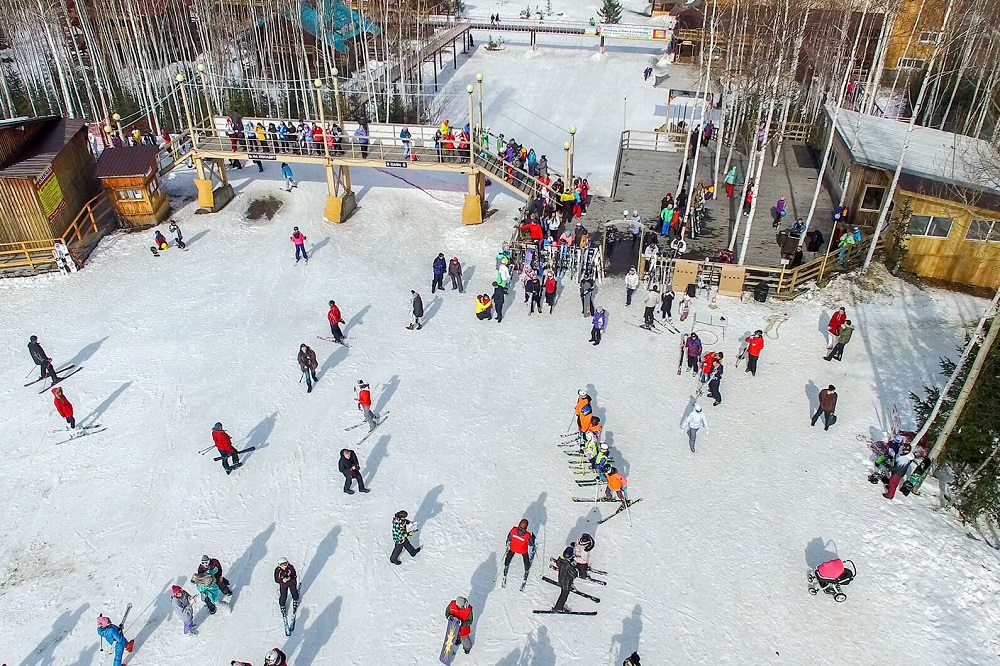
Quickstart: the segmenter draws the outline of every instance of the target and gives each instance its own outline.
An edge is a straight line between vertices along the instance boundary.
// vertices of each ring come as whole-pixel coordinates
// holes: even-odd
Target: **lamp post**
[[[198,147],[198,143],[195,131],[193,125],[184,84],[185,80],[185,75],[182,73],[177,73],[176,78],[180,89],[184,111],[189,131],[191,135],[192,145],[196,150]]]
[[[474,161],[474,155],[475,151],[474,147],[475,143],[472,137],[474,131],[473,96],[475,88],[472,84],[468,84],[466,89],[468,93],[468,103],[469,109],[470,125],[468,142],[470,166]]]
[[[570,126],[569,131],[570,135],[569,164],[567,182],[567,187],[571,186],[573,181],[573,173],[575,149],[575,136],[577,129],[575,126]]]
[[[329,148],[326,133],[324,112],[322,100],[322,95],[323,81],[318,78],[313,81],[313,84],[316,90],[317,104],[319,112],[321,131],[321,135],[323,140],[324,154],[327,159],[329,158]]]
[[[335,102],[337,114],[338,127],[343,133],[344,129],[342,119],[339,90],[339,71],[335,66],[331,72],[334,78],[334,86]]]
[[[206,69],[204,63],[198,63],[197,68],[202,86],[205,100],[208,120],[211,121],[214,115],[208,90],[208,87],[205,73]]]
[[[482,73],[477,73],[476,78],[478,89],[478,101],[479,121],[478,125],[481,132],[485,126],[483,116],[483,96],[482,87],[484,76]]]
[[[570,164],[570,154],[571,144],[567,140],[563,145],[564,151],[564,173],[567,179],[564,185],[564,192],[570,188],[571,184],[569,180]]]
[[[118,133],[120,139],[125,143],[127,140],[124,136],[121,124],[121,116],[116,111],[112,117],[116,124]]]
[[[107,147],[113,147],[113,129],[110,124],[106,124],[103,129],[110,142],[111,140],[111,146],[104,146]]]

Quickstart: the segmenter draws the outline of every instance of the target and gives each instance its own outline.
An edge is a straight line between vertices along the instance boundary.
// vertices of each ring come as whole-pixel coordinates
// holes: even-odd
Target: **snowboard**
[[[69,364],[69,365],[59,368],[55,370],[56,374],[60,373],[75,367],[75,364]],[[43,380],[46,377],[41,377],[30,382],[24,385],[26,387],[31,386]]]
[[[252,446],[241,450],[237,450],[237,454],[241,455],[248,452],[253,451],[258,447]],[[221,455],[212,459],[215,461],[219,461],[223,460]],[[242,463],[238,463],[238,465],[242,466]]]
[[[40,394],[44,393],[63,381],[67,379],[83,369],[82,365],[71,372],[59,378],[50,385],[42,389],[39,393]]]
[[[458,645],[460,625],[460,621],[454,617],[450,617],[448,623],[439,659],[442,664],[448,665],[452,664],[456,654]]]

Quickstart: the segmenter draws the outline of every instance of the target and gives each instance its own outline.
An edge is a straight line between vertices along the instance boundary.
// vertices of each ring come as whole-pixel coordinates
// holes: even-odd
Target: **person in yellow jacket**
[[[492,303],[490,298],[487,294],[483,294],[477,297],[476,304],[476,317],[481,320],[492,319]]]
[[[445,136],[449,133],[450,129],[449,121],[448,119],[444,119],[440,126],[441,135]]]

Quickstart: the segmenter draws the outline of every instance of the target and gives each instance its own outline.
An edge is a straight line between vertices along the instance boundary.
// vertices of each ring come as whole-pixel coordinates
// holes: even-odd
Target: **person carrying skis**
[[[214,577],[220,590],[224,595],[231,596],[232,592],[229,582],[223,575],[223,569],[221,564],[218,559],[209,557],[208,555],[203,555],[198,570],[198,574],[208,574]]]
[[[288,562],[286,558],[283,557],[278,559],[278,564],[274,571],[274,582],[279,585],[279,608],[283,618],[287,617],[287,612],[286,605],[289,594],[292,599],[292,613],[294,617],[299,601],[299,594],[296,569]]]
[[[358,380],[355,391],[359,409],[363,411],[364,415],[364,420],[370,425],[370,431],[374,429],[377,425],[377,416],[372,412],[371,405],[370,385],[363,380]]]
[[[558,571],[558,585],[560,589],[560,594],[552,610],[559,612],[570,612],[565,605],[567,599],[573,588],[573,584],[579,573],[577,566],[573,563],[574,549],[568,546],[563,552],[556,562]]]
[[[535,535],[528,531],[529,521],[523,518],[516,526],[511,528],[506,541],[507,551],[504,560],[504,584],[505,584],[510,564],[515,555],[521,555],[524,566],[524,577],[527,578],[535,552]]]
[[[125,639],[123,632],[123,628],[119,625],[113,624],[109,618],[103,615],[99,615],[97,622],[98,627],[97,632],[101,638],[105,640],[114,650],[113,666],[122,666],[122,659],[125,651],[131,652],[133,643]]]
[[[59,379],[50,359],[41,346],[36,335],[31,335],[29,339],[28,349],[34,363],[39,366],[40,372],[39,380],[44,380],[47,375],[51,379],[54,385]]]
[[[192,631],[196,626],[193,621],[193,604],[191,595],[179,585],[173,585],[171,589],[171,595],[173,606],[179,613],[183,622],[183,633],[186,635]]]
[[[645,327],[652,330],[654,325],[654,315],[656,307],[660,304],[661,299],[657,285],[652,285],[651,289],[648,291],[645,299],[644,322]]]
[[[626,307],[630,306],[631,304],[632,297],[639,284],[639,277],[635,268],[636,267],[631,267],[625,277],[626,297]]]
[[[854,330],[852,326],[851,320],[845,320],[840,327],[836,342],[825,358],[826,362],[835,359],[841,362],[844,349],[846,345],[850,340]]]
[[[353,479],[358,480],[359,490],[363,493],[367,493],[370,491],[365,486],[363,478],[360,471],[360,465],[356,453],[352,450],[346,448],[341,450],[341,455],[338,466],[340,472],[345,476],[344,491],[345,494],[354,494],[354,490],[351,488]]]
[[[293,228],[293,232],[290,238],[295,247],[295,259],[297,263],[301,258],[304,258],[307,264],[309,258],[304,245],[307,237],[299,231],[297,226]]]
[[[702,343],[696,333],[691,333],[684,344],[685,346],[687,361],[687,367],[693,374],[697,374],[702,351]]]
[[[179,248],[184,249],[186,248],[186,244],[184,243],[182,233],[176,221],[170,219],[168,227],[168,231],[174,235],[175,239],[175,243]]]
[[[328,321],[330,325],[332,335],[336,343],[344,344],[344,335],[340,327],[342,320],[341,312],[334,300],[330,300],[329,303],[330,308],[328,312]]]
[[[827,389],[821,390],[818,397],[819,405],[817,410],[811,420],[811,425],[815,426],[817,420],[822,414],[824,421],[824,430],[828,430],[831,423],[834,419],[834,413],[836,408],[838,396],[836,392],[835,386],[831,384]]]
[[[600,345],[602,334],[606,327],[607,321],[604,309],[599,307],[593,317],[592,322],[592,331],[590,340],[594,346]]]
[[[72,430],[76,428],[76,422],[74,416],[73,406],[65,396],[61,387],[54,387],[51,392],[54,396],[54,405],[59,415],[65,419],[67,423],[67,427]]]
[[[452,283],[452,291],[457,289],[460,293],[464,293],[464,288],[462,272],[462,267],[457,257],[453,257],[449,263],[447,271]]]
[[[492,285],[494,287],[493,298],[492,298],[497,323],[501,323],[503,316],[503,311],[506,292],[497,282],[493,282]]]
[[[764,338],[762,330],[756,330],[751,337],[744,338],[747,345],[747,363],[746,372],[750,372],[752,376],[755,376],[757,368],[757,363],[761,352],[764,347]]]
[[[414,322],[407,326],[407,330],[420,330],[422,327],[420,320],[424,315],[424,310],[422,300],[419,294],[413,290],[411,290],[411,303],[412,313],[414,317]]]
[[[582,305],[583,316],[594,316],[594,310],[593,300],[594,284],[593,279],[588,273],[580,283],[580,294]]]
[[[459,640],[464,650],[465,654],[469,654],[472,648],[471,635],[471,629],[474,619],[473,608],[464,597],[460,596],[450,602],[446,610],[445,617],[450,620],[453,617],[459,620],[460,624],[459,633]]]
[[[390,556],[390,562],[395,565],[401,565],[399,557],[405,547],[409,555],[414,558],[423,547],[414,548],[409,539],[418,529],[416,525],[407,518],[408,514],[405,510],[400,510],[394,515],[392,523],[392,536],[394,544],[393,550]]]
[[[439,253],[433,262],[432,269],[433,269],[432,290],[432,295],[439,289],[443,290],[443,277],[447,270],[447,262],[443,253]]]
[[[317,358],[314,351],[303,342],[297,356],[297,360],[301,371],[305,376],[307,387],[307,393],[311,393],[313,389],[313,382],[319,381],[316,375],[316,370],[318,366]]]
[[[703,429],[707,430],[707,419],[700,404],[695,403],[692,410],[684,420],[681,427],[682,431],[687,433],[691,452],[695,452],[695,447],[697,435],[699,430]]]
[[[241,466],[239,459],[238,451],[233,447],[231,437],[224,430],[221,422],[217,422],[213,427],[212,432],[213,441],[221,456],[221,462],[228,476],[233,470]],[[230,466],[230,458],[233,462]]]
[[[588,579],[590,551],[595,547],[595,540],[589,533],[584,533],[575,543],[570,545],[573,547],[573,561],[577,568],[580,579]]]
[[[661,320],[665,320],[672,319],[671,312],[672,304],[675,297],[675,293],[670,286],[665,286],[665,288],[661,295],[661,301],[660,305],[661,315]]]

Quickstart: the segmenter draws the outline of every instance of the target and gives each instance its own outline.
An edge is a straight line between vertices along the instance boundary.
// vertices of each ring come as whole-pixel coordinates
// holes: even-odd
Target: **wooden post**
[[[98,227],[93,211],[93,209],[89,203],[88,203],[87,207],[88,213],[94,232],[97,233],[98,231]]]
[[[25,257],[29,265],[32,270],[34,269],[34,265],[32,261],[30,256],[30,252],[27,250],[26,243],[22,241],[21,244],[22,250],[24,251]]]
[[[453,69],[457,70],[457,57],[456,38],[453,38],[452,44],[453,58]]]

